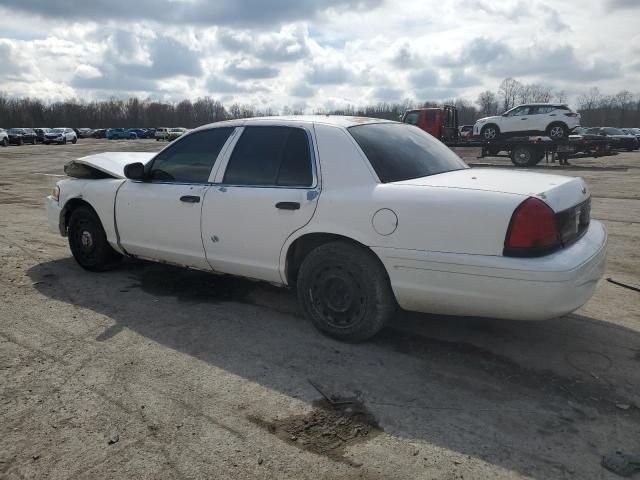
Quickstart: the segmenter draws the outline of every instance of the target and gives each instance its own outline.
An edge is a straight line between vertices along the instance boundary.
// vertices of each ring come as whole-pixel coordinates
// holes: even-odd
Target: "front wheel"
[[[0,143],[3,147],[7,147],[9,143],[7,138],[3,138],[1,142]]]
[[[499,128],[495,125],[485,125],[481,130],[480,135],[483,140],[494,140],[498,138],[500,134],[500,132]]]
[[[90,271],[103,271],[110,268],[121,259],[121,255],[114,250],[109,244],[99,218],[95,212],[87,206],[80,206],[72,212],[69,222],[68,233],[68,240],[71,251],[78,264],[83,268]]]
[[[67,139],[68,138],[64,137],[62,143],[64,145],[68,144],[67,143]]]
[[[397,307],[387,274],[383,266],[373,253],[353,244],[338,241],[321,245],[309,253],[300,267],[297,283],[298,298],[306,315],[319,330],[332,337],[345,341],[356,342],[368,339],[380,331],[393,316]]]
[[[74,137],[72,140],[72,144],[74,144],[74,146],[77,142],[77,137]]]
[[[37,143],[37,139],[34,137],[32,140],[32,145],[36,145]]]

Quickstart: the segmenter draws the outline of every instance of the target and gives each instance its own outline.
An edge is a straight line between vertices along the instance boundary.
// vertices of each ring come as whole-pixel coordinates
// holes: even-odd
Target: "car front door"
[[[310,221],[316,208],[319,191],[312,131],[307,124],[292,126],[269,125],[243,127],[236,135],[235,144],[222,161],[216,177],[215,185],[211,186],[204,199],[202,218],[202,234],[207,258],[213,269],[217,271],[278,283],[283,281],[279,272],[280,259],[282,248],[287,238]]]
[[[216,161],[233,132],[233,126],[197,131],[177,141],[159,153],[148,165],[145,181],[126,181],[118,191],[116,199],[116,222],[121,245],[130,254],[137,256],[203,269],[210,269],[205,256],[201,233],[201,213],[203,202]]]
[[[500,126],[501,133],[506,133],[511,132],[513,133],[530,131],[530,124],[529,126],[530,118],[529,111],[530,107],[526,106],[522,106],[514,109],[505,117],[504,116]]]

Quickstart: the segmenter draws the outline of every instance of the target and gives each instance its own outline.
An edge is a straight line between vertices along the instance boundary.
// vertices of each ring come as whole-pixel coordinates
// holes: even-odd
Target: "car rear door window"
[[[151,168],[150,175],[152,181],[179,183],[207,183],[212,169],[221,150],[233,130],[233,127],[221,127],[195,132],[185,136],[157,155],[153,161]]]
[[[306,131],[300,128],[272,126],[258,127],[249,126],[245,128],[233,151],[223,179],[224,184],[248,186],[276,186],[307,187],[312,185],[313,179],[312,167],[309,142]]]

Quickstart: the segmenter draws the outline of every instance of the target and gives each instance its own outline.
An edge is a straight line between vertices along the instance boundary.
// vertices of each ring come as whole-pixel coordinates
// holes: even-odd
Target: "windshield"
[[[348,129],[365,154],[380,179],[384,183],[412,179],[457,170],[468,168],[466,164],[446,146],[427,133],[417,127],[406,124],[396,123],[379,123],[354,126]]]
[[[621,130],[616,128],[608,127],[606,128],[604,128],[605,134],[606,133],[609,135],[625,135],[625,133]]]
[[[51,133],[62,133],[64,132],[64,128],[55,128],[51,130]]]
[[[9,133],[14,134],[18,134],[23,133],[22,130],[23,129],[15,128],[11,128],[9,131]]]

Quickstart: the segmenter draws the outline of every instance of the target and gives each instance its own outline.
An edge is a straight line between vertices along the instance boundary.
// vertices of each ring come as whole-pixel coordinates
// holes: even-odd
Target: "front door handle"
[[[521,120],[527,120],[527,118],[521,118]]]
[[[180,201],[182,202],[189,203],[199,203],[200,201],[200,197],[198,196],[185,195],[185,196],[180,197]]]
[[[279,209],[290,210],[296,210],[300,209],[300,203],[298,202],[279,202],[274,206]]]

